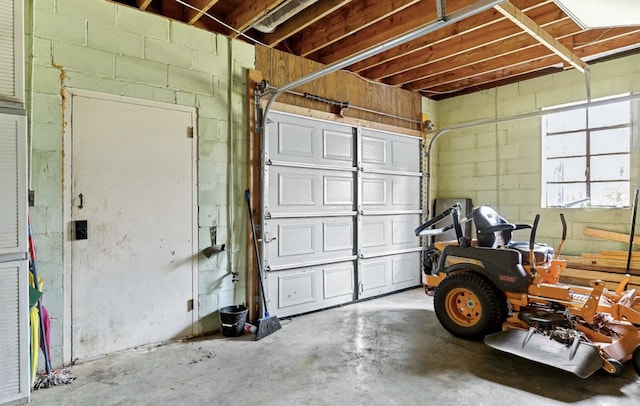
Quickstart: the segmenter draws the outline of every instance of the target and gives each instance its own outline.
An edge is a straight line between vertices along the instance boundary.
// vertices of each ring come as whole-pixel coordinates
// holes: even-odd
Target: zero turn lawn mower
[[[559,283],[559,276],[566,267],[566,262],[558,258],[566,237],[566,223],[562,213],[563,237],[557,250],[544,244],[534,242],[540,215],[536,216],[533,225],[509,223],[489,206],[477,206],[468,217],[460,218],[461,205],[454,205],[414,230],[417,236],[430,236],[440,234],[453,227],[458,241],[437,242],[425,250],[423,264],[425,289],[434,295],[435,312],[441,325],[453,335],[470,340],[482,340],[493,348],[570,372],[582,378],[588,377],[600,369],[613,376],[621,375],[624,363],[630,360],[636,372],[640,375],[640,295],[634,289],[625,290],[630,278],[627,274],[614,291],[606,289],[603,281],[595,280],[587,287]],[[531,229],[529,242],[511,242],[512,231]],[[461,225],[472,220],[476,230],[476,238],[463,237]],[[432,227],[450,215],[454,224],[441,228]]]

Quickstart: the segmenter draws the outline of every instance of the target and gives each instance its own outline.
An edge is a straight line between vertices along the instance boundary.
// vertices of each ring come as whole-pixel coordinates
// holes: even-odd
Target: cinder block
[[[116,57],[116,79],[159,86],[166,86],[167,82],[167,66],[160,63],[122,55]]]
[[[99,49],[117,54],[140,58],[144,57],[143,37],[139,34],[129,32],[116,29],[101,24],[89,22],[87,32],[87,43],[89,47]]]
[[[192,55],[191,65],[193,69],[204,72],[209,72],[216,76],[228,76],[228,60],[226,54],[222,54],[207,52],[203,52],[200,50],[195,50]]]
[[[202,95],[198,94],[196,97],[196,106],[198,107],[199,115],[202,117],[215,118],[221,120],[227,120],[228,114],[228,109],[227,105],[224,101],[219,98],[215,98],[208,95]]]
[[[108,1],[67,0],[57,0],[56,5],[56,12],[60,14],[80,20],[85,20],[115,27],[116,23],[116,4]],[[39,3],[40,1],[35,2]]]
[[[233,49],[233,57],[236,64],[245,68],[255,69],[255,47],[247,42],[236,40],[231,40]]]
[[[180,66],[178,67],[189,68],[191,65],[192,53],[194,51],[190,48],[182,45],[178,45],[162,40],[151,38],[144,38],[144,59],[153,61],[169,65]]]
[[[51,12],[55,11],[56,4],[56,0],[40,0],[36,1],[31,2],[34,9],[41,10],[51,11]]]
[[[54,63],[61,66],[66,70],[72,70],[103,77],[114,78],[115,55],[113,53],[78,45],[56,42],[53,46],[53,59]]]
[[[177,91],[176,94],[176,104],[184,106],[195,106],[196,104],[196,99],[194,94],[185,92]]]
[[[32,105],[31,116],[32,120],[42,122],[61,122],[62,118],[62,109],[61,104],[62,102],[60,94],[53,94],[33,93],[32,98],[33,107]]]
[[[62,149],[62,141],[63,137],[61,120],[54,122],[47,122],[33,121],[31,124],[31,144],[33,149],[45,152],[60,152]]]
[[[34,37],[64,41],[80,45],[85,45],[87,41],[87,33],[85,20],[75,18],[43,10],[39,10],[35,13],[34,20]]]
[[[210,74],[204,72],[172,66],[169,66],[168,73],[168,84],[170,88],[180,91],[187,91],[199,94],[213,95],[212,82],[212,78]]]
[[[48,66],[51,64],[52,56],[52,44],[51,40],[39,37],[32,37],[32,58],[33,56],[32,62],[34,66]]]
[[[33,91],[44,94],[60,95],[61,87],[60,77],[61,73],[60,69],[47,66],[36,66],[32,69],[34,70],[33,78]]]
[[[167,41],[169,40],[169,30],[170,20],[164,17],[155,14],[144,12],[128,7],[118,6],[116,15],[117,26],[120,30],[127,31],[135,34]]]
[[[205,160],[217,162],[227,162],[228,145],[226,142],[212,141],[205,139],[201,139],[199,143],[199,160]]]
[[[202,53],[209,54],[214,54],[218,53],[217,44],[217,35],[205,30],[201,29],[176,21],[171,21],[170,28],[170,41],[176,44],[190,47]]]

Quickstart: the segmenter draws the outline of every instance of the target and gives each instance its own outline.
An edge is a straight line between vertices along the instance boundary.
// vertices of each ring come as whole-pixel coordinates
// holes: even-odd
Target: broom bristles
[[[263,318],[258,319],[256,334],[255,340],[258,340],[267,336],[282,328],[281,327],[280,322],[276,316],[266,316]]]
[[[76,378],[67,367],[62,369],[53,371],[48,374],[43,374],[36,376],[33,385],[34,390],[69,384],[75,380]]]

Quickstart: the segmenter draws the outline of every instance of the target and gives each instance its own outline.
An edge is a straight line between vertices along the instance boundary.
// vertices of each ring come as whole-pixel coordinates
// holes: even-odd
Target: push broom
[[[250,200],[250,193],[248,189],[245,192],[245,197],[247,204],[252,233],[254,249],[258,267],[259,277],[259,282],[263,304],[264,312],[264,316],[258,319],[255,339],[258,340],[267,336],[282,328],[281,327],[280,322],[276,316],[271,316],[268,311],[266,298],[264,289],[262,265],[260,260],[257,242],[255,227]]]

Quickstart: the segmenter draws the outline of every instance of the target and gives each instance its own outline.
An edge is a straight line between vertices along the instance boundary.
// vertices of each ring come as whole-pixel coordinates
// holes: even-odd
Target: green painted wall
[[[45,304],[52,316],[52,361],[55,366],[62,365],[64,324],[63,291],[71,287],[64,286],[63,251],[65,225],[63,221],[63,173],[63,127],[68,118],[63,110],[62,87],[68,87],[194,107],[198,109],[198,167],[199,249],[210,245],[209,228],[218,225],[218,242],[227,244],[227,250],[208,259],[200,254],[199,269],[199,306],[200,331],[208,332],[220,329],[217,308],[245,301],[246,282],[246,212],[243,192],[247,183],[246,140],[247,129],[246,68],[254,68],[254,48],[250,45],[135,9],[121,6],[102,0],[40,0],[27,2],[28,49],[27,54],[31,157],[30,162],[30,188],[36,191],[36,205],[31,209],[40,274],[45,278]],[[240,272],[240,283],[231,283],[231,268]]]
[[[433,160],[433,197],[471,197],[475,205],[490,203],[509,220],[532,223],[536,212],[542,215],[538,234],[541,240],[557,246],[561,234],[560,209],[540,209],[541,191],[541,118],[530,118],[445,133],[434,143]],[[459,97],[438,101],[434,120],[438,130],[455,124],[514,115],[538,110],[542,108],[586,99],[586,87],[584,75],[573,69],[560,73]],[[627,250],[625,244],[584,237],[584,227],[590,227],[628,233],[631,215],[631,209],[564,209],[569,228],[564,253],[577,255],[583,252],[597,252],[602,249]],[[591,65],[591,89],[593,98],[640,91],[640,55]],[[637,148],[640,130],[637,124],[632,138],[632,190],[640,186],[640,156]],[[640,116],[638,112],[639,102],[634,105],[636,124]],[[524,232],[517,239],[527,239],[528,235]]]

